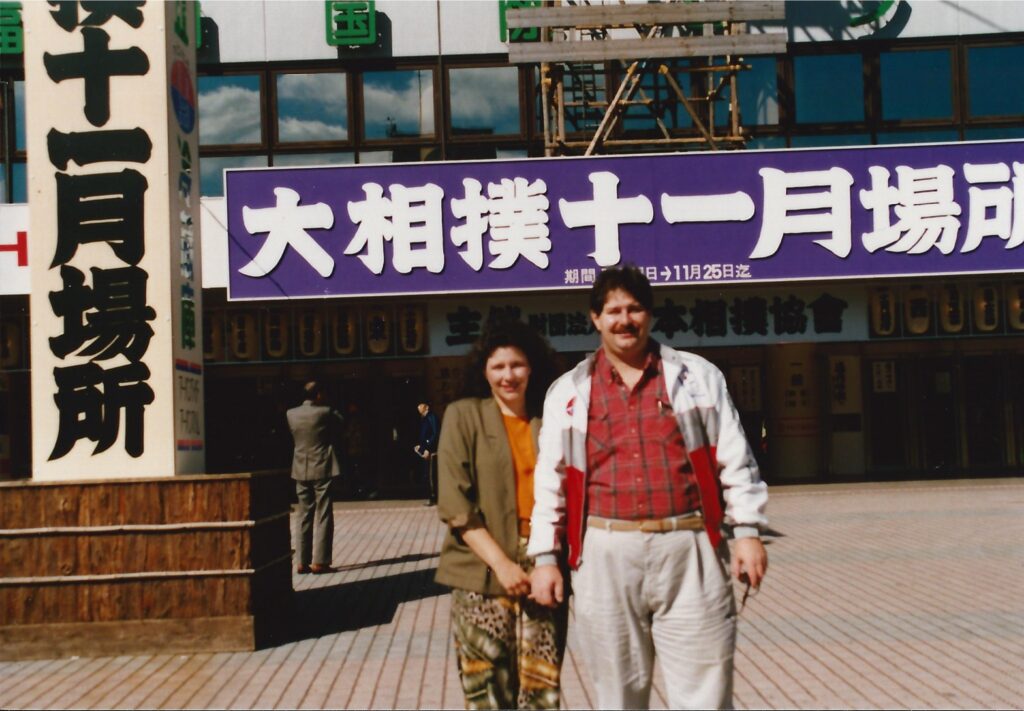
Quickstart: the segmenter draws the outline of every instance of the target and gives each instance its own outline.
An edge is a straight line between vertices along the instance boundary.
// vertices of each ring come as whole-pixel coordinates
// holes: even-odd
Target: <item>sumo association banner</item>
[[[1024,141],[905,146],[439,163],[228,170],[225,174],[229,251],[229,297],[233,300],[559,289],[587,286],[601,269],[627,262],[643,268],[653,283],[679,285],[1016,272],[1024,268]]]

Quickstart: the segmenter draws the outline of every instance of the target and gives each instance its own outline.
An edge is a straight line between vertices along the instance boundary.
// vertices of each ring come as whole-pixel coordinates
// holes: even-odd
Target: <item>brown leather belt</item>
[[[529,538],[531,529],[531,521],[528,519],[518,519],[518,525],[519,535],[522,537]]]
[[[661,519],[649,519],[631,520],[613,519],[590,515],[587,520],[588,526],[599,528],[610,531],[638,531],[648,533],[658,533],[682,530],[699,531],[704,529],[704,521],[701,514],[670,517]]]

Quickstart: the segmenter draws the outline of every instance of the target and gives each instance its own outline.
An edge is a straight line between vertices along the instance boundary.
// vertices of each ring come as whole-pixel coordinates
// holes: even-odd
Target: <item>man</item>
[[[417,405],[417,409],[421,417],[421,425],[419,443],[413,447],[416,454],[424,460],[423,470],[428,486],[428,499],[427,506],[437,505],[437,466],[436,457],[440,428],[437,416],[431,410],[428,402],[422,402]]]
[[[299,509],[294,536],[297,562],[296,573],[328,573],[331,569],[334,521],[329,492],[332,479],[340,474],[340,465],[334,449],[343,421],[342,416],[326,404],[324,392],[317,382],[312,381],[305,384],[305,401],[299,406],[288,410],[286,415],[294,441],[294,450],[291,476],[295,480]]]
[[[601,338],[601,348],[555,382],[547,394],[535,476],[535,504],[528,550],[538,563],[531,577],[533,599],[547,606],[563,599],[566,587],[555,555],[566,549],[575,600],[575,623],[600,708],[648,708],[654,656],[662,667],[669,708],[731,708],[736,609],[729,577],[729,551],[719,526],[728,523],[735,538],[731,574],[756,589],[761,585],[768,559],[757,532],[768,523],[764,516],[767,494],[720,371],[701,357],[662,346],[649,339],[654,293],[641,271],[630,266],[602,271],[591,290],[590,316]]]

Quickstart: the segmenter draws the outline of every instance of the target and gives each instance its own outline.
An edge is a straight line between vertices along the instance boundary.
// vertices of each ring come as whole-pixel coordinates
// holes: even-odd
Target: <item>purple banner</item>
[[[654,284],[691,284],[1015,272],[1024,269],[1024,141],[886,147],[684,154],[444,163],[227,170],[225,176],[229,247],[229,296],[232,300],[555,289],[587,286],[603,268],[626,262],[643,267]]]

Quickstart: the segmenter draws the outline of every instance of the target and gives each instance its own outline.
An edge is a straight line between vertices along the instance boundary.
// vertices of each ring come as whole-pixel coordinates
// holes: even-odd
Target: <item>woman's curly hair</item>
[[[560,373],[558,357],[544,337],[531,327],[516,319],[502,319],[488,324],[468,355],[464,379],[464,396],[486,398],[491,396],[491,389],[485,377],[486,362],[497,349],[504,347],[515,347],[522,351],[529,363],[531,370],[526,392],[527,413],[529,417],[539,417],[542,413],[544,400],[548,387]]]

